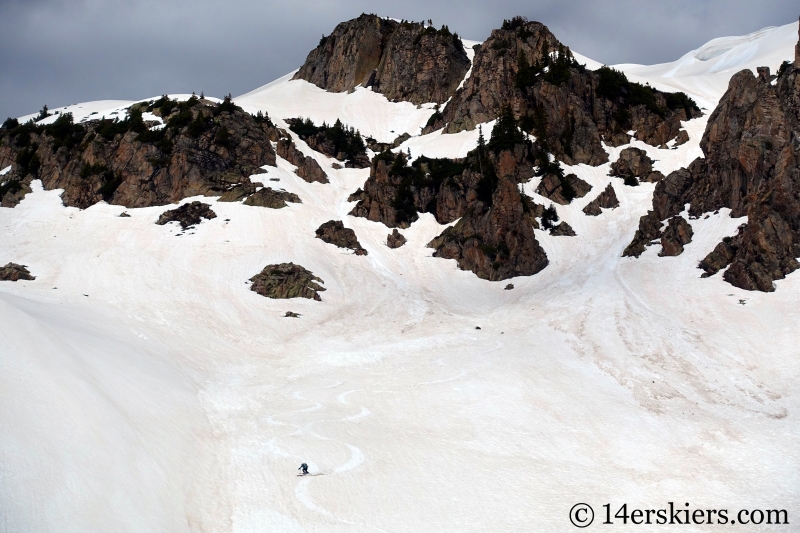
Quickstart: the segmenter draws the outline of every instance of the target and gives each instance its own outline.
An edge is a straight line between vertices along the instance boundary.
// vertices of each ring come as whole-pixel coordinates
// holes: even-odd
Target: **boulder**
[[[341,248],[345,248],[353,250],[356,255],[368,255],[367,250],[363,248],[357,239],[355,232],[349,228],[345,228],[342,221],[331,220],[321,225],[316,231],[316,237],[326,242]]]
[[[252,194],[245,199],[244,205],[252,206],[265,207],[274,209],[278,209],[288,206],[287,202],[296,203],[302,203],[298,195],[284,191],[274,190],[269,187],[265,187]]]
[[[553,174],[546,174],[542,179],[535,192],[561,205],[566,205],[576,198],[582,198],[592,189],[591,185],[579,178],[574,174],[569,174],[563,177]]]
[[[387,247],[394,249],[398,248],[402,246],[407,242],[405,237],[395,228],[392,233],[387,236]]]
[[[164,225],[170,222],[178,222],[184,230],[201,223],[202,219],[210,220],[217,216],[211,209],[210,205],[197,201],[185,204],[175,209],[168,210],[161,214],[156,224],[160,225]]]
[[[324,283],[321,279],[315,276],[309,271],[301,266],[290,263],[267,265],[261,272],[250,279],[252,283],[251,290],[263,296],[276,299],[284,299],[300,297],[321,301],[319,293],[326,290],[318,283]]]
[[[31,275],[26,266],[10,262],[1,268],[0,269],[0,281],[35,280],[35,277]]]
[[[683,251],[685,245],[691,242],[693,235],[693,231],[691,226],[682,216],[675,216],[670,219],[667,227],[664,231],[661,237],[662,250],[660,251],[659,256],[679,256]]]
[[[603,209],[612,209],[619,206],[619,202],[615,193],[613,186],[609,183],[605,189],[597,197],[584,207],[583,211],[586,215],[593,216],[597,216],[601,214]]]

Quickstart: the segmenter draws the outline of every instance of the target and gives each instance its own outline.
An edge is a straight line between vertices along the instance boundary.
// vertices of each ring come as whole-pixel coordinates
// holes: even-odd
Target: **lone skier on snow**
[[[306,463],[302,463],[298,470],[301,470],[301,475],[305,475],[309,474],[308,470],[308,466]]]

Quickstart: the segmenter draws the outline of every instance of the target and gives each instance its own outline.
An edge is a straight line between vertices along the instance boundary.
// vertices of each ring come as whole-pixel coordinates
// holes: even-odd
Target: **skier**
[[[306,463],[302,463],[298,470],[302,470],[301,475],[305,475],[309,474],[308,470],[308,466]]]

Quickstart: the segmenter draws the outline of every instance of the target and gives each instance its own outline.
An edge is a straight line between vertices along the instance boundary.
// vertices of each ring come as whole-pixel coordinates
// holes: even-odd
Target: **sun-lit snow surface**
[[[657,88],[669,91],[685,91],[696,99],[699,105],[711,111],[727,89],[728,81],[732,75],[744,69],[754,70],[760,66],[768,66],[775,74],[783,61],[794,61],[794,48],[798,38],[798,22],[782,26],[768,28],[743,36],[718,38],[710,41],[701,47],[686,54],[675,62],[649,66],[629,64],[618,65],[614,67],[624,71],[632,81],[647,81]]]
[[[696,263],[745,219],[730,219],[726,211],[693,221],[694,240],[680,257],[659,258],[654,246],[638,260],[619,257],[651,201],[653,184],[630,187],[607,175],[610,165],[569,167],[594,187],[587,196],[557,210],[579,236],[554,237],[536,230],[551,264],[537,276],[513,279],[513,291],[458,270],[454,261],[432,258],[426,243],[443,229],[429,214],[404,231],[409,243],[394,251],[385,246],[386,226],[346,215],[353,206],[345,200],[368,177],[368,170],[331,169],[332,160],[299,145],[330,173],[331,184],[305,183],[282,158],[257,180],[298,194],[304,202],[275,211],[205,198],[219,216],[184,233],[177,226],[153,224],[168,206],[134,209],[99,204],[83,211],[62,206],[58,191],[43,191],[40,184],[14,209],[0,208],[0,265],[10,261],[28,265],[36,281],[0,282],[0,531],[203,531],[264,532],[571,531],[568,513],[574,503],[589,502],[600,516],[603,504],[656,509],[676,500],[701,509],[787,508],[792,518],[800,510],[799,399],[800,357],[796,314],[800,277],[794,272],[770,294],[741,291],[714,277],[700,280]],[[331,95],[288,76],[236,100],[248,110],[266,110],[277,120],[300,115],[330,122],[338,118],[383,141],[424,125],[432,109],[392,103],[367,90]],[[322,301],[265,299],[250,291],[246,281],[267,264],[289,261],[305,266],[326,282]],[[659,150],[639,142],[665,174],[695,159],[707,116],[685,124],[692,141],[674,150]],[[314,229],[329,219],[343,219],[370,253],[364,258],[314,239]],[[402,149],[459,156],[477,139],[465,134],[410,139]],[[597,217],[585,217],[580,210],[611,182],[622,205]],[[125,103],[81,104],[104,114]],[[308,463],[314,476],[296,478],[299,463]],[[714,531],[662,525],[658,531]],[[534,197],[538,178],[523,186]],[[622,147],[608,150],[613,162]],[[287,309],[302,317],[282,318]]]

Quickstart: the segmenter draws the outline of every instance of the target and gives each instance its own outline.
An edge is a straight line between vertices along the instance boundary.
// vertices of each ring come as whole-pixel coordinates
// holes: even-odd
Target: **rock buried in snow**
[[[387,246],[390,248],[395,249],[400,247],[404,245],[407,241],[405,237],[395,228],[392,233],[387,236]]]
[[[285,317],[299,318],[301,315],[298,313],[293,312],[288,310],[284,316]]]
[[[504,290],[512,290],[514,289],[514,285],[511,283],[510,283],[505,286]]]
[[[266,187],[254,193],[245,199],[244,205],[265,207],[274,209],[278,209],[288,206],[286,202],[297,203],[302,203],[300,199],[296,194],[283,191],[279,191]]]
[[[181,227],[185,230],[199,223],[204,219],[210,220],[218,216],[211,210],[210,205],[197,201],[195,201],[171,210],[165,211],[159,218],[156,224],[163,225],[175,221],[180,223]]]
[[[586,215],[593,216],[599,216],[602,212],[601,208],[615,208],[619,206],[619,202],[616,196],[613,186],[609,183],[605,190],[595,199],[584,207],[583,211]]]
[[[322,301],[318,293],[326,289],[319,284],[325,282],[301,266],[290,263],[281,264],[267,265],[260,273],[250,279],[252,283],[251,290],[265,297],[276,299],[285,299],[299,297]],[[284,316],[292,316],[288,314]]]
[[[626,178],[627,177],[636,177],[643,181],[646,179],[653,170],[652,165],[654,161],[648,157],[646,152],[641,149],[632,147],[622,150],[617,161],[611,164],[611,176]]]
[[[353,249],[356,255],[367,255],[367,250],[364,249],[358,241],[354,231],[349,228],[345,228],[342,221],[337,221],[331,220],[321,225],[316,231],[316,236],[326,242],[341,248]]]
[[[31,275],[26,266],[10,262],[0,269],[0,281],[17,281],[21,279],[24,280],[33,280],[36,278]]]

